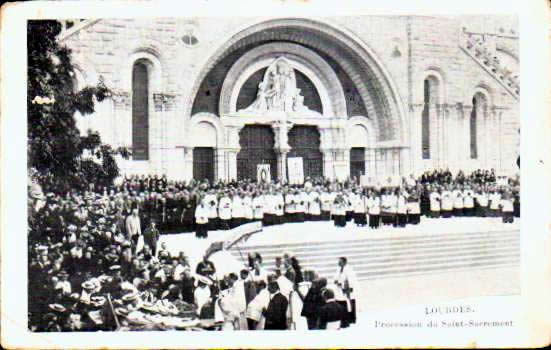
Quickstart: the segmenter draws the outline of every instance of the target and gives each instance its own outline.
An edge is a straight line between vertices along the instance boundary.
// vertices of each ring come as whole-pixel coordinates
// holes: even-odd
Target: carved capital
[[[154,93],[153,96],[155,111],[166,111],[171,110],[174,108],[175,102],[175,95],[168,94],[162,93]]]
[[[115,109],[119,109],[126,110],[130,109],[131,100],[130,93],[126,91],[118,90],[111,92],[111,96],[110,96],[113,102]]]
[[[409,110],[411,113],[415,113],[420,111],[424,108],[424,104],[423,103],[419,103],[417,104],[409,104]]]

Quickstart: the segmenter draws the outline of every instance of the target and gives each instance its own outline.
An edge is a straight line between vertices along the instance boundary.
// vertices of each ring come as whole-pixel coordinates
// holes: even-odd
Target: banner
[[[335,176],[338,181],[346,181],[349,176],[349,169],[343,164],[335,164],[334,166]]]
[[[262,183],[260,182],[270,183],[271,181],[271,177],[270,164],[258,164],[257,167],[257,182]]]
[[[303,161],[302,157],[291,157],[287,159],[288,181],[290,185],[302,185],[304,182],[304,176]]]
[[[379,184],[379,182],[377,178],[373,176],[363,175],[361,175],[360,178],[360,186],[363,187],[377,187]]]
[[[383,188],[384,187],[400,187],[402,183],[402,179],[401,176],[397,175],[392,175],[390,176],[385,176],[383,177],[379,180]]]

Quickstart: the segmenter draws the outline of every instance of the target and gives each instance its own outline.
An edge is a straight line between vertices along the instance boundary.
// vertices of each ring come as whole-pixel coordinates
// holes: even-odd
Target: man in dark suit
[[[156,229],[156,224],[155,220],[151,220],[150,225],[144,232],[143,235],[144,239],[144,243],[149,246],[150,246],[153,255],[156,256],[157,252],[157,243],[159,239],[160,234],[157,228]]]
[[[320,308],[319,313],[319,329],[327,329],[328,323],[332,323],[339,322],[346,316],[346,310],[344,306],[340,304],[335,300],[334,293],[331,289],[326,289],[323,293],[323,299],[325,300],[325,304]]]
[[[288,301],[286,297],[280,293],[278,283],[275,281],[273,281],[268,284],[268,290],[270,293],[270,301],[267,308],[263,312],[265,319],[265,330],[287,330],[287,319],[286,315],[287,313]]]

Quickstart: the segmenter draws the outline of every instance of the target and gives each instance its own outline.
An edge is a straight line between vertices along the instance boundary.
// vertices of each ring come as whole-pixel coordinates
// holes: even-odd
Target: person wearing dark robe
[[[208,278],[212,281],[214,281],[215,277],[216,269],[213,263],[209,260],[207,255],[205,255],[204,257],[203,255],[203,260],[197,264],[196,271],[197,274],[204,276]]]
[[[306,317],[309,330],[317,329],[318,325],[319,312],[320,308],[324,305],[324,301],[322,297],[322,290],[327,286],[327,280],[323,278],[314,280],[305,297],[303,303],[303,307],[301,312],[301,316]]]
[[[340,324],[341,320],[345,317],[346,313],[346,308],[335,300],[334,292],[330,289],[326,289],[323,293],[323,298],[325,302],[319,310],[319,329],[328,329],[328,324],[332,323],[339,322],[339,326],[332,329],[340,329]]]
[[[267,308],[263,312],[265,319],[265,330],[287,330],[287,313],[288,301],[286,297],[280,293],[278,283],[275,281],[273,281],[268,284],[268,290],[270,293],[270,301]]]
[[[182,299],[185,302],[189,304],[193,304],[194,302],[194,298],[195,280],[191,275],[189,267],[186,267],[182,275],[181,285],[181,289]]]

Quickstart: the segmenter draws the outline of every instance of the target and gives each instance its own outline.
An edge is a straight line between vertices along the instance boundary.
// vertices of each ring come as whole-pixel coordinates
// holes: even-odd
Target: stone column
[[[286,169],[287,155],[291,149],[288,143],[288,133],[293,125],[290,121],[279,120],[272,123],[271,122],[271,126],[274,132],[274,150],[276,154],[277,158],[277,175],[279,181],[287,180],[287,167]]]
[[[286,168],[287,156],[290,150],[284,149],[279,149],[275,150],[277,158],[277,177],[279,181],[286,181],[287,179],[287,166]]]
[[[376,163],[375,165],[376,159],[375,160],[376,153],[375,155],[376,149],[374,148],[369,148],[367,149],[366,150],[366,175],[371,176],[376,176]]]
[[[239,137],[239,133],[244,126],[244,125],[229,125],[225,127],[225,131],[227,143],[227,147],[222,151],[223,156],[222,161],[225,164],[217,169],[223,168],[223,175],[219,175],[219,178],[225,179],[227,181],[231,181],[237,179],[237,155],[240,150]]]
[[[450,129],[452,133],[454,131],[450,127],[451,120],[450,119],[450,110],[449,105],[445,104],[442,107],[441,116],[442,114],[442,139],[441,137],[442,143],[442,162],[444,167],[449,167],[454,164],[451,160],[450,151],[451,147],[449,147]]]
[[[222,148],[216,148],[214,152],[215,152],[214,156],[215,160],[215,177],[214,177],[216,181],[221,180],[225,180],[226,178],[226,161],[225,163],[226,155],[226,150]]]
[[[130,94],[126,91],[114,91],[111,96],[112,106],[112,114],[113,118],[116,122],[117,131],[116,146],[127,147],[131,152],[132,148],[132,124],[130,100]],[[129,160],[122,159],[118,163],[122,174],[127,174],[131,173],[130,164],[132,160],[131,156]],[[87,129],[91,127],[90,120],[90,116],[83,118],[86,121]]]
[[[241,148],[227,148],[226,151],[227,158],[226,161],[228,165],[227,169],[228,173],[226,175],[226,180],[229,181],[236,180],[237,178],[237,154],[239,153],[240,149]]]
[[[185,180],[190,181],[193,177],[193,147],[186,146],[183,148],[184,154],[184,172],[183,176]]]
[[[410,114],[410,153],[411,171],[417,174],[421,173],[424,169],[423,161],[422,148],[422,112],[425,104],[410,104],[409,108]]]

